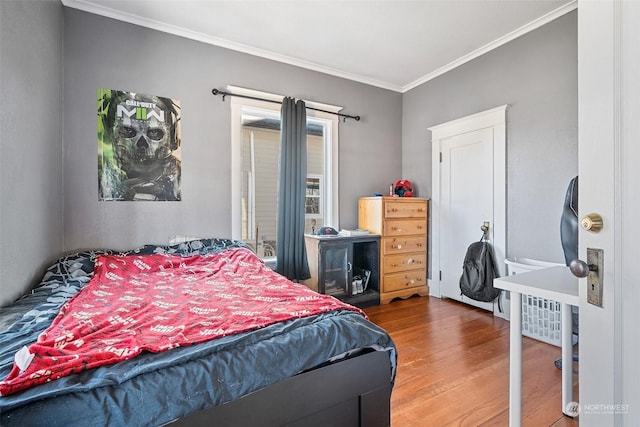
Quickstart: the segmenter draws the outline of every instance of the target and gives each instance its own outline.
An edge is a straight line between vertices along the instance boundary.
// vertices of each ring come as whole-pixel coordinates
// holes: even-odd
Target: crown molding
[[[98,5],[82,0],[61,0],[64,6],[148,28],[228,49],[326,74],[401,93],[408,91],[515,39],[548,23],[557,18],[578,8],[577,0],[572,0],[568,3],[502,37],[424,76],[405,86],[393,84],[355,74],[342,71],[334,68],[265,50],[256,48],[180,27],[126,13],[107,7]]]
[[[318,72],[398,92],[403,91],[401,86],[342,71],[334,68],[265,50],[190,30],[158,21],[119,11],[111,8],[90,3],[83,0],[61,0],[64,6],[84,11],[90,13],[152,29],[228,49],[299,67]]]
[[[577,0],[573,0],[568,3],[517,29],[469,53],[407,85],[402,88],[401,92],[404,93],[418,86],[462,65],[511,41],[540,27],[578,8],[578,4]]]

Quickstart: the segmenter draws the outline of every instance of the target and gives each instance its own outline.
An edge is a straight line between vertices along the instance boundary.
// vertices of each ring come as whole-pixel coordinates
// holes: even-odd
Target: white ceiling
[[[578,0],[291,0],[281,1],[259,0],[62,0],[63,5],[247,53],[400,92],[404,92],[550,21],[576,8]]]

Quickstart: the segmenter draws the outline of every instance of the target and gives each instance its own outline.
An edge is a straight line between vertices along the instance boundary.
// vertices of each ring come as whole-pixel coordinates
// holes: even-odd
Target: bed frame
[[[298,426],[302,427],[319,426],[344,426],[381,427],[390,425],[391,367],[388,351],[374,351],[309,371],[295,376],[222,405],[195,413],[167,424],[172,427],[187,426]]]

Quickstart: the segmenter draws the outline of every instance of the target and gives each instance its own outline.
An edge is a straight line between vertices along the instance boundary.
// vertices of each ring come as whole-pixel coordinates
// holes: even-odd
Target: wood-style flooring
[[[398,348],[398,371],[391,401],[391,427],[418,426],[508,426],[509,322],[482,310],[451,300],[428,297],[414,297],[406,300],[396,300],[388,304],[365,309],[370,320],[387,330]],[[524,336],[523,341],[523,426],[578,426],[578,420],[564,416],[561,409],[561,371],[554,366],[554,360],[560,356],[560,348]],[[578,400],[577,376],[578,362],[573,365],[574,377],[574,400]]]

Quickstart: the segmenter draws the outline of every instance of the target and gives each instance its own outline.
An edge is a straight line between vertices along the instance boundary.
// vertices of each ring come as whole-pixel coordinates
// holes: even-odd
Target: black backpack
[[[498,271],[496,267],[492,247],[488,242],[482,241],[471,243],[468,249],[463,264],[463,272],[459,282],[461,291],[461,294],[478,301],[490,302],[495,300],[500,295],[501,290],[493,287],[493,279],[499,277]]]

